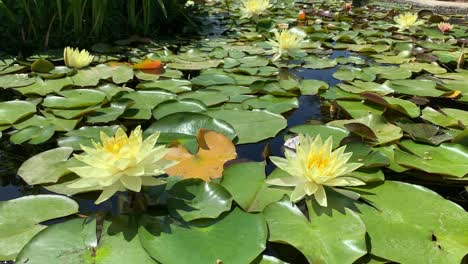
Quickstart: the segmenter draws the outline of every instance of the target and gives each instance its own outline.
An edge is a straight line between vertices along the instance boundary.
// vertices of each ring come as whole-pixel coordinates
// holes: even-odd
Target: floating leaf
[[[236,150],[234,145],[229,138],[220,133],[203,129],[200,129],[197,134],[197,140],[199,147],[197,154],[192,154],[184,147],[180,145],[171,149],[171,151],[165,156],[165,160],[178,161],[177,164],[166,169],[166,173],[171,176],[181,176],[184,178],[198,178],[208,182],[212,179],[221,177],[224,169],[224,165],[227,161],[237,158]]]
[[[78,204],[71,199],[63,196],[53,195],[31,195],[7,201],[0,202],[0,232],[2,235],[0,238],[0,259],[5,260],[14,260],[23,247],[39,232],[47,227],[38,223],[57,218],[67,216],[78,212]]]
[[[207,110],[207,106],[202,102],[198,100],[188,98],[190,99],[183,99],[178,101],[176,100],[169,100],[159,104],[153,111],[153,115],[156,119],[160,119],[165,116],[175,113],[184,112],[201,112]]]
[[[0,88],[5,88],[3,89],[21,87],[30,85],[36,82],[36,78],[29,77],[28,74],[6,74],[0,76]]]
[[[19,263],[42,263],[59,264],[68,263],[72,264],[89,263],[101,264],[112,263],[129,263],[133,261],[137,263],[152,264],[157,264],[141,246],[139,236],[137,232],[137,226],[132,223],[131,219],[122,215],[119,219],[114,219],[112,223],[105,221],[98,236],[96,222],[89,219],[75,219],[54,225],[49,227],[37,235],[22,251],[19,255],[17,261]]]
[[[104,93],[98,90],[86,89],[76,89],[74,90],[69,90],[63,91],[58,94],[62,96],[49,95],[45,98],[42,104],[45,107],[61,109],[65,109],[78,108],[92,106],[102,103],[105,100],[106,96]]]
[[[15,100],[13,101],[8,101],[0,102],[0,125],[10,125],[27,116],[36,112],[36,106],[34,103],[26,101]]]
[[[468,147],[457,144],[442,143],[440,146],[433,146],[417,143],[410,140],[405,140],[400,143],[402,147],[411,153],[395,150],[395,161],[399,164],[403,166],[416,169],[430,173],[442,174],[457,177],[465,177],[468,173],[468,164],[465,163],[468,158]]]
[[[271,186],[265,182],[265,163],[261,162],[248,162],[246,163],[240,163],[229,166],[224,172],[221,184],[224,187],[231,193],[235,201],[247,212],[260,212],[269,204],[280,200],[285,194],[289,194],[291,191],[287,189],[276,188]]]
[[[403,135],[401,128],[387,122],[383,117],[372,114],[368,115],[358,119],[346,120],[337,120],[329,122],[328,125],[332,126],[345,127],[352,132],[377,144],[383,144],[391,142],[400,139]]]
[[[287,124],[286,120],[282,116],[263,110],[256,110],[252,111],[229,109],[220,109],[218,110],[210,110],[203,113],[215,118],[228,122],[235,130],[239,139],[237,143],[239,144],[252,143],[257,142],[276,135],[281,130],[285,128]],[[251,129],[254,127],[261,127],[261,129]]]
[[[299,208],[287,201],[276,202],[271,204],[265,208],[264,213],[270,232],[269,241],[290,244],[303,253],[310,263],[352,263],[359,258],[367,253],[365,240],[366,228],[358,214],[345,207],[342,201],[347,199],[333,192],[328,192],[327,188],[327,199],[329,199],[328,207],[324,208],[313,202],[313,207],[309,207],[310,221],[303,215]]]
[[[211,218],[217,218],[222,213],[231,209],[232,198],[229,192],[222,186],[216,183],[208,182],[198,179],[188,179],[180,181],[173,185],[169,191],[168,208],[173,216],[180,217],[185,221],[191,221],[196,219]]]
[[[468,220],[465,210],[455,204],[448,201],[430,190],[420,186],[386,180],[383,184],[356,188],[363,191],[361,196],[372,204],[372,207],[366,204],[358,204],[358,211],[366,226],[371,241],[370,254],[401,263],[460,263],[462,259],[468,252],[467,246],[468,240]]]
[[[148,218],[144,227],[140,227],[139,231],[140,241],[147,252],[154,258],[162,263],[186,263],[201,264],[221,262],[244,263],[251,263],[265,248],[267,233],[267,228],[264,220],[261,214],[248,214],[237,208],[222,218],[209,221],[205,221],[204,225],[197,225],[181,226],[174,223],[170,223],[167,219]],[[236,251],[232,250],[234,247]]]

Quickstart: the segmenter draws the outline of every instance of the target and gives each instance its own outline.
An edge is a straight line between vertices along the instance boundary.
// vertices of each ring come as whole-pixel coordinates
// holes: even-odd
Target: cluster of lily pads
[[[406,175],[420,182],[457,185],[461,191],[467,185],[468,131],[468,114],[465,110],[468,96],[466,21],[456,17],[406,10],[404,6],[371,5],[361,9],[340,1],[297,3],[291,1],[246,0],[238,3],[213,2],[200,7],[204,15],[216,20],[225,34],[201,39],[151,42],[144,38],[134,37],[111,44],[97,43],[88,51],[71,49],[34,55],[24,60],[5,56],[0,62],[0,84],[3,100],[0,104],[0,126],[3,140],[12,143],[54,147],[27,159],[17,173],[27,185],[40,187],[55,194],[30,195],[0,203],[0,260],[14,260],[18,263],[345,263],[460,263],[468,251],[468,215],[463,208],[423,186],[391,180],[396,175]],[[286,129],[284,158],[276,156],[259,162],[237,160],[236,146],[268,141]],[[287,128],[287,115],[299,106],[299,97],[320,97],[322,119]],[[83,194],[89,192],[97,204],[109,200],[120,209],[116,215],[84,212],[73,198]],[[333,86],[322,80],[296,77],[298,71],[313,73],[334,67],[333,78],[339,82]],[[66,216],[65,221],[47,226],[42,222]],[[266,176],[266,164],[271,161],[277,168]]]

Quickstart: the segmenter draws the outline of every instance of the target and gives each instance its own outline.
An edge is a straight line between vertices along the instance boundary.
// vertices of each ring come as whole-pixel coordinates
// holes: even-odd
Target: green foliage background
[[[182,24],[186,23],[188,19],[184,6],[185,0],[0,0],[0,21],[2,21],[0,28],[0,35],[2,39],[0,50],[7,51],[18,51],[18,48],[34,50],[61,47],[67,45],[84,46],[101,41],[113,40],[135,34],[146,36],[151,36],[162,31],[169,32],[180,29]]]

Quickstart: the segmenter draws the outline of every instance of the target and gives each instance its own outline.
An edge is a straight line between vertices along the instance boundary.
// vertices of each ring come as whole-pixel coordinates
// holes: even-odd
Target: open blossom
[[[452,25],[449,23],[444,22],[440,22],[438,25],[439,30],[443,33],[445,33],[451,31],[453,29],[453,25]]]
[[[245,0],[241,2],[241,5],[240,10],[242,14],[241,18],[247,18],[254,17],[258,16],[263,13],[269,8],[272,6],[269,2],[269,0]]]
[[[330,137],[323,143],[319,134],[315,139],[308,136],[299,135],[299,142],[295,152],[289,149],[285,149],[285,158],[275,157],[270,158],[273,163],[279,168],[289,173],[291,176],[279,178],[269,179],[266,182],[273,185],[295,187],[290,197],[292,202],[296,202],[302,199],[307,195],[313,195],[320,206],[327,206],[327,200],[324,186],[327,186],[345,195],[352,197],[360,196],[350,191],[334,188],[341,186],[353,186],[364,185],[365,183],[352,177],[345,175],[364,165],[360,163],[347,163],[353,153],[345,153],[345,145],[332,152],[332,137]]]
[[[96,201],[96,205],[108,199],[118,191],[128,189],[136,192],[140,192],[142,184],[150,186],[162,184],[162,181],[153,177],[163,174],[166,169],[175,163],[162,159],[170,150],[164,146],[155,146],[160,133],[155,133],[147,138],[143,142],[141,128],[137,127],[129,136],[119,127],[114,137],[107,136],[103,131],[100,135],[101,139],[101,143],[97,143],[93,142],[94,147],[88,147],[82,146],[84,153],[79,155],[75,155],[75,158],[84,163],[84,166],[68,168],[68,169],[78,175],[81,179],[67,186],[71,188],[101,187],[103,191]]]
[[[275,36],[276,40],[269,40],[268,42],[272,47],[272,53],[276,55],[273,58],[273,62],[280,58],[284,54],[290,54],[299,51],[303,43],[301,43],[304,39],[306,35],[303,31],[299,30],[296,28],[292,28],[287,30],[282,30],[281,32],[275,31]]]
[[[68,67],[75,68],[79,69],[87,66],[93,61],[94,57],[94,56],[90,55],[88,51],[84,50],[84,49],[80,52],[78,48],[75,49],[70,47],[66,47],[64,50],[64,57],[65,65]]]
[[[412,13],[406,12],[408,13],[401,14],[398,16],[394,18],[394,20],[397,24],[397,26],[399,29],[399,31],[403,31],[407,29],[412,29],[410,28],[415,27],[424,24],[424,21],[420,20],[418,22],[418,16],[416,13]]]

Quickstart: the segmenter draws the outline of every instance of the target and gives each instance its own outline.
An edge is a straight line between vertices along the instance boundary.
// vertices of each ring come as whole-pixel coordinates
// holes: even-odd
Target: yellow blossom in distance
[[[81,179],[67,186],[73,188],[101,187],[103,191],[95,203],[98,204],[108,199],[118,191],[127,189],[138,193],[143,185],[149,186],[158,185],[164,183],[162,180],[152,177],[164,174],[166,169],[175,163],[162,159],[170,150],[163,145],[155,146],[159,136],[158,132],[151,135],[143,141],[140,125],[128,136],[120,127],[113,137],[108,137],[105,133],[101,131],[101,143],[92,142],[94,147],[81,146],[84,153],[78,155],[74,155],[76,159],[84,163],[84,166],[67,168],[78,175]]]
[[[315,200],[322,206],[327,207],[327,198],[324,186],[328,186],[336,191],[352,198],[359,198],[358,194],[348,190],[338,189],[334,187],[365,185],[365,183],[360,180],[345,175],[364,165],[360,163],[347,163],[353,153],[345,153],[345,146],[332,151],[333,142],[331,135],[323,144],[322,139],[319,134],[314,138],[300,134],[298,144],[295,152],[289,149],[285,149],[285,158],[277,157],[270,157],[271,161],[279,168],[289,173],[291,176],[271,179],[266,182],[273,185],[295,187],[290,198],[293,203],[301,200],[306,196],[314,195]]]
[[[275,30],[275,36],[276,40],[269,40],[268,42],[272,47],[271,52],[276,55],[273,57],[273,61],[278,60],[282,55],[286,54],[290,54],[298,51],[301,49],[302,43],[306,36],[305,32],[302,31],[296,28],[292,28],[287,30],[283,30],[279,32]]]
[[[397,23],[397,27],[400,29],[397,31],[403,31],[407,29],[410,29],[417,26],[424,24],[424,21],[420,20],[418,22],[418,17],[417,13],[412,13],[406,12],[408,13],[401,14],[393,19]]]
[[[66,47],[64,50],[64,55],[63,55],[65,63],[67,67],[79,69],[87,66],[93,61],[94,57],[94,56],[90,55],[88,51],[84,50],[83,48],[80,52],[78,48],[75,49],[70,47]]]
[[[273,6],[269,3],[269,0],[245,0],[241,2],[241,5],[240,10],[242,14],[241,18],[249,18],[258,16],[263,13],[269,8]]]

